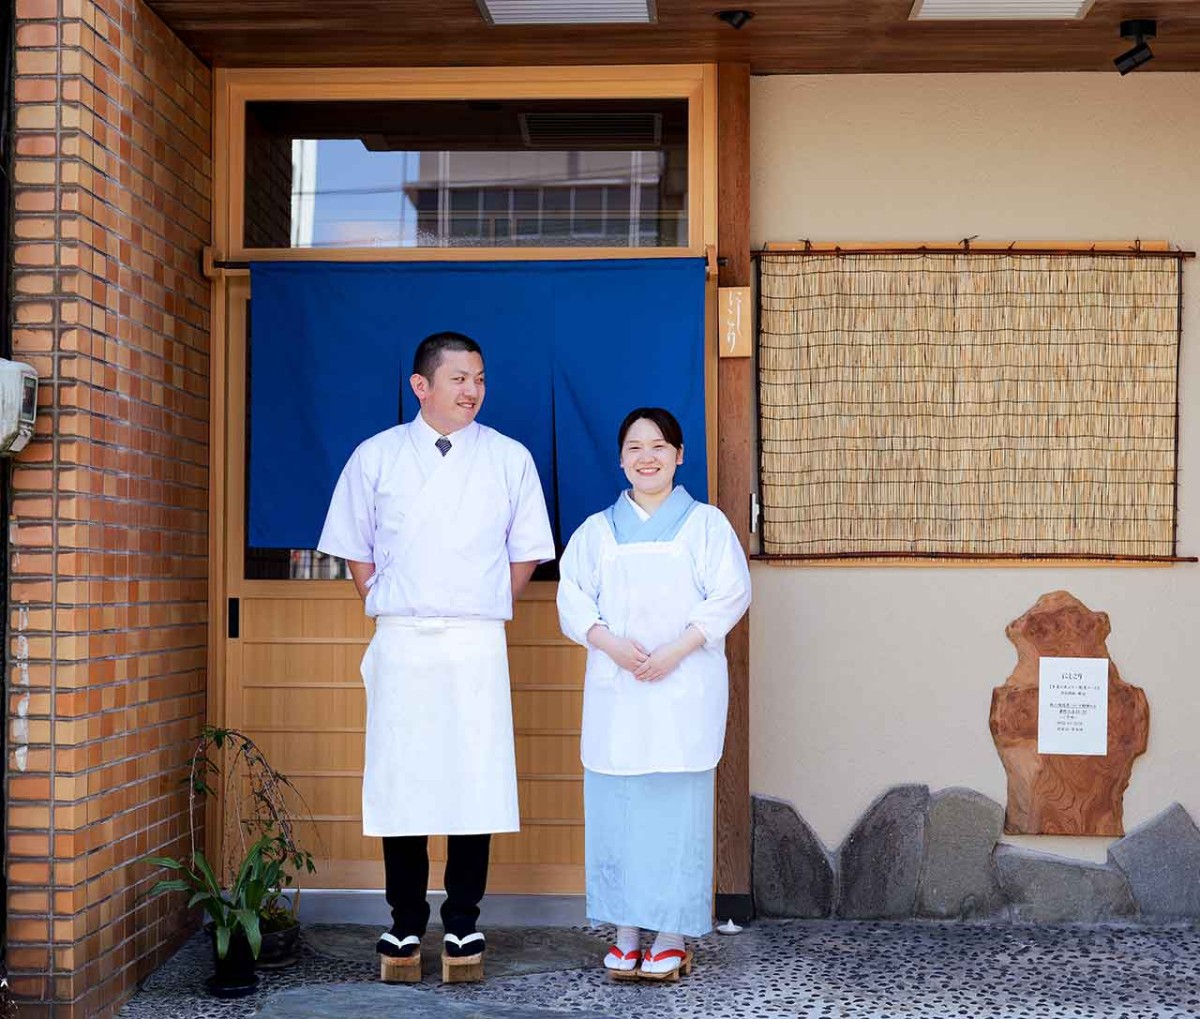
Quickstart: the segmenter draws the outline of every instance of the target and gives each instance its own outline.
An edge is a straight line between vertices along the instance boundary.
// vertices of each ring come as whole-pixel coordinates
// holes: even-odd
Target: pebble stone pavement
[[[307,927],[299,961],[289,968],[265,974],[254,997],[222,1002],[207,996],[202,983],[210,971],[209,946],[199,934],[143,985],[119,1014],[119,1019],[285,1019],[374,1019],[385,1016],[540,1019],[570,1014],[627,1019],[779,1019],[798,1016],[807,1019],[1134,1019],[1200,1016],[1200,928],[1189,924],[1154,926],[1062,926],[950,923],[811,921],[758,921],[736,937],[709,936],[695,943],[696,970],[676,985],[619,984],[606,981],[599,959],[612,932],[533,928],[492,932],[491,975],[483,984],[442,986],[432,971],[436,940],[426,937],[427,975],[419,987],[388,987],[377,983],[377,962],[371,951],[375,929]],[[540,962],[520,972],[522,945],[527,942]],[[557,965],[545,948],[564,944]],[[589,965],[579,953],[595,943],[595,953]]]

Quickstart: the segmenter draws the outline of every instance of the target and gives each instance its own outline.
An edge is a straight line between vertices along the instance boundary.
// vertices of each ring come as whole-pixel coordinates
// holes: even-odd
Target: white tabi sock
[[[615,944],[623,954],[638,950],[640,937],[640,928],[631,926],[618,926]]]
[[[681,951],[685,949],[685,944],[683,935],[675,933],[671,933],[659,932],[655,938],[651,950],[651,955],[656,956],[661,952],[673,949]]]

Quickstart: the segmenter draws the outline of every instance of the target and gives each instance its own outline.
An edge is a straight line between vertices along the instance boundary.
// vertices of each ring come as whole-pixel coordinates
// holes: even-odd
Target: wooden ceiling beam
[[[873,73],[1025,71],[1115,71],[1111,60],[1126,47],[1119,35],[1119,21],[1128,18],[1156,18],[1159,24],[1154,60],[1138,73],[1200,70],[1200,4],[1193,0],[1097,0],[1086,18],[1077,22],[909,22],[912,0],[738,0],[756,16],[739,31],[713,17],[720,4],[698,4],[693,0],[657,0],[658,22],[653,25],[542,26],[488,26],[472,0],[343,0],[318,6],[309,0],[147,0],[149,6],[208,64],[227,67],[382,66],[390,67],[745,62],[753,73]]]

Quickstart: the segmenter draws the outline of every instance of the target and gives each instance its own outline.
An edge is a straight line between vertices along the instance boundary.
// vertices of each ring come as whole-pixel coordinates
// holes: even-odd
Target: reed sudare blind
[[[1089,253],[837,252],[763,253],[759,260],[759,380],[763,554],[802,558],[916,555],[987,556],[1169,557],[1175,555],[1177,406],[1182,256]]]

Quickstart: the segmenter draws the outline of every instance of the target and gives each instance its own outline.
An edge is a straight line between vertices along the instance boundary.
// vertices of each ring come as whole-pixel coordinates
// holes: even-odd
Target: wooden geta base
[[[421,979],[421,953],[417,952],[407,957],[391,957],[380,954],[380,978],[382,982],[390,984],[405,983],[419,983]]]
[[[678,982],[681,975],[690,975],[692,969],[693,955],[691,951],[686,951],[685,956],[679,967],[667,973],[660,974],[650,973],[643,969],[639,970],[640,979],[663,982]]]
[[[624,970],[608,969],[606,966],[606,971],[610,980],[621,982],[637,981],[639,978],[639,969],[635,967],[633,970]]]
[[[478,982],[484,979],[483,965],[483,953],[461,957],[452,957],[442,953],[442,983]]]

